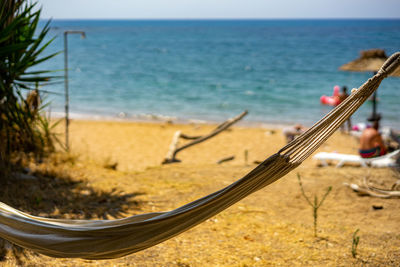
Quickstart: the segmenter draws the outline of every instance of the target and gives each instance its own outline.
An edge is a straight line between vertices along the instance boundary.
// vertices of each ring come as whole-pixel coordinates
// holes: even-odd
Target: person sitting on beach
[[[300,124],[296,124],[292,127],[288,127],[283,129],[283,135],[285,136],[286,140],[288,143],[292,141],[298,136],[304,132],[305,132],[306,128],[302,125]]]
[[[377,120],[373,122],[373,126],[365,129],[362,133],[361,137],[360,138],[360,142],[359,153],[362,158],[369,158],[381,156],[386,154],[386,150],[387,151],[382,138],[379,132],[378,133],[379,125],[379,120]]]

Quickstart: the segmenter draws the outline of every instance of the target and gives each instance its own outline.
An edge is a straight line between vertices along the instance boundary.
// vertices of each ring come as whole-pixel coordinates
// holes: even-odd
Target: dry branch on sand
[[[179,131],[175,132],[168,152],[162,164],[167,164],[176,162],[180,162],[180,160],[176,158],[177,153],[187,148],[205,141],[217,135],[231,126],[240,120],[249,113],[246,109],[245,111],[235,117],[229,119],[219,125],[212,131],[209,134],[201,136],[191,136],[183,134]],[[190,140],[194,140],[181,146],[178,146],[179,142],[179,138]]]
[[[221,159],[217,161],[217,164],[222,164],[222,163],[230,161],[235,159],[235,156],[228,156],[230,157],[226,157]]]
[[[381,189],[371,185],[370,184],[368,180],[368,177],[364,177],[364,178],[361,185],[350,183],[352,184],[344,183],[344,184],[352,189],[360,195],[366,195],[379,198],[393,198],[400,197],[400,192],[399,190],[395,190],[398,185],[399,185],[400,181],[400,180],[396,181],[393,185],[390,190],[388,189]]]

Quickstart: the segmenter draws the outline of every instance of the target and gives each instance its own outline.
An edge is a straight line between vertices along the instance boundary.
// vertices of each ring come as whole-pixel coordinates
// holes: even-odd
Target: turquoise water
[[[82,39],[77,35],[68,35],[71,114],[78,115],[115,117],[122,112],[131,120],[146,114],[160,114],[184,120],[193,119],[220,121],[240,113],[246,109],[250,111],[245,121],[284,124],[296,122],[311,124],[329,111],[329,107],[320,105],[319,99],[322,94],[330,95],[335,85],[347,85],[349,89],[359,86],[370,77],[372,73],[354,73],[339,71],[338,67],[358,57],[361,49],[384,48],[388,55],[400,50],[400,20],[136,20],[113,21],[109,20],[54,20],[49,36],[58,36],[48,49],[48,53],[63,50],[63,31],[68,30],[82,30],[86,32],[87,39]],[[383,123],[400,129],[400,78],[387,78],[380,86],[378,111],[383,114]],[[51,101],[51,112],[63,112],[64,97],[50,94],[46,99]],[[42,68],[63,69],[64,59],[62,54],[43,64]],[[365,103],[355,116],[354,121],[364,122],[371,112],[371,103]],[[59,84],[47,86],[46,90],[63,93],[64,85],[61,79]]]

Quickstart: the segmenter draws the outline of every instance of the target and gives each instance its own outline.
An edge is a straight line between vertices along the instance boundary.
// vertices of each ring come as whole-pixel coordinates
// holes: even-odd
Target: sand
[[[333,166],[321,167],[310,157],[298,168],[273,184],[257,192],[203,223],[178,236],[147,250],[118,259],[97,261],[77,259],[56,259],[36,254],[28,250],[9,250],[0,262],[6,266],[22,265],[49,266],[256,266],[296,265],[311,266],[348,266],[353,265],[400,266],[400,224],[400,199],[381,199],[358,195],[342,183],[349,182],[358,182],[367,175],[378,187],[390,187],[399,175],[389,169],[375,169],[352,166],[337,168]],[[220,189],[239,179],[255,167],[254,161],[262,161],[286,144],[280,130],[238,125],[203,143],[178,153],[181,163],[161,165],[169,147],[174,132],[178,130],[191,135],[201,135],[209,132],[215,125],[72,120],[70,132],[71,151],[70,156],[60,154],[41,164],[31,164],[31,168],[38,180],[10,183],[1,195],[1,201],[33,214],[61,218],[105,218],[110,219],[148,212],[170,210]],[[349,153],[357,153],[357,139],[337,131],[318,151]],[[315,194],[320,199],[331,185],[332,190],[318,211],[317,237],[314,237],[312,209],[302,196],[297,178],[297,172],[301,175],[305,192],[312,200]],[[356,251],[358,256],[352,257],[352,246],[353,234],[357,229],[360,240]],[[215,164],[219,159],[234,156],[234,160],[221,164]],[[246,163],[245,154],[246,149],[248,155]]]

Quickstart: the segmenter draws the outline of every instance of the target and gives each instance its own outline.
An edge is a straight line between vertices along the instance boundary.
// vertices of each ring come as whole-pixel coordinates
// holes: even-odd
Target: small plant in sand
[[[305,193],[301,180],[300,174],[298,172],[297,174],[299,184],[302,194],[306,200],[309,205],[313,208],[314,228],[314,236],[317,237],[317,224],[318,214],[318,210],[321,206],[328,195],[332,189],[332,188],[330,185],[327,189],[325,193],[320,202],[318,202],[318,198],[315,194],[313,203],[310,199]]]
[[[358,229],[353,233],[352,242],[352,249],[351,251],[353,258],[356,258],[357,254],[357,248],[359,243],[360,237],[356,235],[359,231],[359,229]]]

